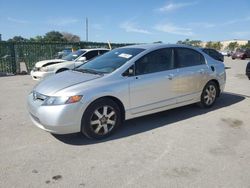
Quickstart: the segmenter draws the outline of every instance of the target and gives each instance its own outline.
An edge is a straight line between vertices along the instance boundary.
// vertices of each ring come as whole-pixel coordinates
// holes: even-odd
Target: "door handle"
[[[166,79],[173,80],[174,76],[174,74],[169,74],[165,77],[168,78]]]
[[[200,69],[198,72],[201,74],[204,74],[205,72],[205,70],[204,69]]]

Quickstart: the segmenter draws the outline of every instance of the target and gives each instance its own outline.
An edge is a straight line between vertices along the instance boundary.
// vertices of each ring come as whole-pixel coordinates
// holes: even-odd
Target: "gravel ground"
[[[214,107],[208,110],[201,109],[195,105],[187,106],[127,121],[115,135],[103,141],[97,141],[89,140],[79,134],[75,134],[60,136],[54,136],[35,127],[30,120],[26,108],[26,97],[36,83],[29,75],[23,76],[0,77],[0,102],[0,187],[90,187],[205,187],[209,188],[214,187],[250,187],[250,98],[250,82],[244,74],[247,60],[233,60],[226,58],[227,74],[227,83],[225,91],[219,99]]]

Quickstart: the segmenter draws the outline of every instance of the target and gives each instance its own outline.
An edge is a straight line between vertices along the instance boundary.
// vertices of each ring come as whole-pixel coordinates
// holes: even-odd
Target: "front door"
[[[135,76],[130,79],[130,101],[131,113],[134,114],[146,112],[152,110],[156,110],[167,106],[176,103],[174,88],[176,70],[174,69],[173,48],[166,48],[164,49],[160,49],[149,53],[141,58],[135,62]]]

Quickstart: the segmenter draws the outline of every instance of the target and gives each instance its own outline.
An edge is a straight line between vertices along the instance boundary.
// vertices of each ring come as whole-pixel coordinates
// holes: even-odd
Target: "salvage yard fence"
[[[28,72],[32,69],[37,61],[49,59],[53,59],[56,57],[57,53],[65,49],[73,49],[78,50],[76,49],[93,48],[109,48],[108,43],[86,42],[69,43],[49,42],[10,42],[0,41],[0,72],[16,74],[20,73],[20,62],[25,62]],[[128,45],[130,44],[125,44],[111,43],[112,48],[115,48]]]

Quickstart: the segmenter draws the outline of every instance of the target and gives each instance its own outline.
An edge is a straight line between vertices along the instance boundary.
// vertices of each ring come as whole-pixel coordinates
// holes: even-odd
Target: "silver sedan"
[[[88,137],[99,139],[107,137],[115,131],[122,123],[125,120],[158,112],[194,103],[198,103],[202,107],[208,108],[212,106],[224,88],[226,80],[226,76],[224,64],[213,59],[198,49],[181,45],[152,44],[142,45],[129,46],[115,49],[73,70],[63,72],[44,80],[37,85],[28,96],[28,107],[31,119],[37,127],[56,134],[63,134],[81,132]]]

